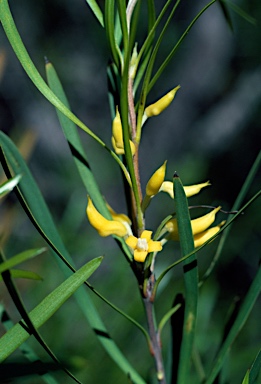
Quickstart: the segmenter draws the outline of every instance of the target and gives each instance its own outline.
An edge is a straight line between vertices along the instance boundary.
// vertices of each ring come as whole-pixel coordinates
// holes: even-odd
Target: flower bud
[[[216,213],[222,208],[219,206],[207,214],[196,219],[191,220],[192,233],[195,235],[200,233],[204,231],[214,222]],[[170,234],[170,238],[173,240],[178,241],[179,239],[178,228],[177,219],[173,219],[166,223],[165,227],[168,231]]]
[[[146,195],[150,197],[151,197],[157,194],[159,191],[164,180],[165,176],[166,166],[166,162],[168,161],[165,161],[161,167],[157,170],[155,172],[151,177],[148,182],[146,188]]]
[[[199,193],[201,190],[203,188],[212,184],[208,181],[207,182],[199,184],[188,186],[184,186],[184,190],[187,197],[190,197],[194,195]],[[171,198],[174,198],[173,183],[174,182],[168,181],[164,181],[161,186],[160,189],[160,191],[165,192],[169,194]]]
[[[127,229],[123,223],[119,221],[113,220],[109,220],[104,217],[98,212],[94,206],[89,196],[88,198],[88,203],[86,211],[90,224],[97,230],[100,236],[105,237],[109,236],[110,235],[116,235],[122,237],[124,237],[127,233]]]
[[[117,154],[121,155],[125,153],[124,148],[122,125],[119,112],[117,107],[116,114],[116,115],[113,121],[112,128],[112,144],[114,149]],[[136,150],[135,147],[134,143],[130,140],[130,144],[132,155],[134,155]]]
[[[145,115],[148,117],[150,117],[158,115],[162,112],[170,105],[174,98],[176,93],[180,87],[180,85],[179,85],[173,89],[164,96],[161,98],[156,102],[148,106],[145,110]]]
[[[214,227],[207,229],[207,230],[197,234],[194,237],[194,244],[195,248],[199,247],[202,245],[219,231],[221,227],[225,224],[225,221],[222,221],[220,224]]]

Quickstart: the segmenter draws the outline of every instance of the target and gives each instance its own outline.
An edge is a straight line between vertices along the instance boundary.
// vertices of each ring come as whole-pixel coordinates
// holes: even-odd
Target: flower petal
[[[90,224],[97,230],[100,236],[105,237],[109,236],[110,235],[116,235],[122,237],[126,235],[127,234],[127,230],[124,224],[118,221],[112,220],[108,220],[101,215],[96,209],[93,204],[89,196],[88,198],[88,203],[86,211]]]
[[[150,240],[148,243],[148,252],[154,252],[161,251],[162,249],[162,245],[160,241],[156,241]]]
[[[153,231],[145,230],[144,230],[141,235],[140,238],[148,240],[146,241],[149,242],[151,240],[152,232]]]
[[[138,262],[144,262],[148,253],[149,252],[145,251],[134,250],[134,260]]]
[[[128,237],[125,241],[128,246],[134,250],[137,246],[138,241],[137,237],[136,237],[132,235]]]

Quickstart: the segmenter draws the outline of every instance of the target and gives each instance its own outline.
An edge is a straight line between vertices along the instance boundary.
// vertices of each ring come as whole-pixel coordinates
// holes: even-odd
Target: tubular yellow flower
[[[202,245],[219,231],[221,227],[225,224],[225,221],[222,221],[220,224],[214,227],[207,229],[207,230],[197,234],[194,237],[194,244],[195,248],[199,247]]]
[[[128,216],[122,213],[119,213],[121,214],[115,212],[109,204],[108,203],[106,204],[109,211],[111,215],[113,220],[118,221],[124,223],[126,223],[130,225],[131,223],[131,221]]]
[[[201,190],[203,188],[212,184],[208,181],[206,182],[194,185],[186,186],[184,186],[185,193],[187,197],[189,197],[198,194]],[[165,192],[169,194],[171,198],[174,198],[173,183],[174,182],[168,181],[164,181],[161,186],[159,191]]]
[[[109,236],[110,235],[116,235],[122,237],[126,235],[127,233],[127,229],[123,223],[119,221],[113,220],[108,220],[101,215],[94,206],[89,196],[88,198],[88,202],[86,212],[90,223],[98,232],[100,236],[105,237]]]
[[[161,251],[162,250],[162,246],[160,241],[154,241],[151,239],[152,231],[144,230],[141,235],[140,238],[138,238],[134,236],[129,236],[126,240],[127,245],[133,250],[134,258],[135,261],[140,262],[144,262],[146,258],[148,253],[153,252]]]
[[[196,219],[191,220],[191,224],[192,230],[193,235],[196,235],[204,231],[214,222],[216,213],[221,209],[221,205],[207,214]],[[166,223],[165,227],[169,233],[170,235],[170,239],[177,241],[179,240],[178,228],[177,221],[176,219],[173,219]]]
[[[154,196],[155,195],[159,192],[161,186],[164,180],[165,176],[166,166],[166,162],[168,161],[165,161],[163,165],[157,170],[155,172],[149,180],[146,187],[146,195],[150,197]]]
[[[122,126],[119,112],[117,107],[116,114],[116,115],[113,121],[112,128],[112,144],[114,149],[117,154],[124,154],[124,148],[123,137]],[[130,140],[130,144],[132,155],[134,155],[136,150],[135,147],[134,143]]]
[[[148,106],[145,110],[145,115],[148,117],[150,117],[158,115],[166,109],[174,99],[176,93],[180,87],[180,85],[179,85],[173,89],[164,96],[161,98],[156,102]]]

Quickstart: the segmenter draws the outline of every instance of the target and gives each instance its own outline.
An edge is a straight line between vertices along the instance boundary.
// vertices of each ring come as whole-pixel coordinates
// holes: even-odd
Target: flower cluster
[[[144,262],[148,254],[152,252],[158,252],[162,250],[162,246],[169,240],[179,241],[178,227],[176,218],[169,220],[160,234],[165,236],[160,240],[152,240],[152,231],[144,230],[138,238],[134,236],[131,229],[131,221],[125,214],[118,214],[109,207],[111,215],[111,220],[104,218],[97,210],[94,206],[92,200],[88,197],[87,214],[90,224],[98,231],[99,235],[104,237],[112,235],[123,237],[126,243],[132,251],[134,260],[138,262]],[[194,238],[194,246],[199,247],[217,233],[224,222],[214,227],[210,227],[215,220],[215,216],[222,207],[219,206],[207,214],[195,219],[191,220],[192,231]],[[146,194],[144,198],[147,202],[157,194],[162,191],[167,192],[173,199],[173,183],[169,181],[164,181],[165,176],[166,162],[152,175],[146,187]],[[193,196],[201,191],[201,189],[211,184],[207,181],[196,185],[186,186],[184,188],[187,197]]]
[[[162,250],[164,244],[170,240],[179,241],[178,227],[176,218],[169,220],[160,233],[157,239],[152,239],[152,231],[143,228],[138,238],[133,234],[131,221],[126,215],[117,213],[108,205],[108,209],[111,215],[111,220],[107,219],[100,214],[89,197],[86,211],[90,224],[98,231],[99,235],[104,237],[114,235],[123,238],[130,250],[136,262],[143,263],[146,259],[148,254],[153,253],[155,255]],[[144,214],[154,196],[161,192],[168,193],[171,198],[174,199],[173,182],[165,180],[166,166],[166,161],[153,174],[147,183],[144,197],[141,203],[141,209]],[[215,220],[215,216],[222,207],[217,207],[207,214],[191,221],[192,232],[194,237],[194,246],[199,247],[217,233],[224,222],[214,227],[210,227]],[[180,86],[177,86],[155,103],[148,106],[144,112],[142,124],[150,117],[157,115],[167,108],[174,98],[176,93]],[[117,107],[115,117],[112,124],[112,145],[114,150],[117,155],[125,155],[121,118]],[[183,187],[187,197],[198,194],[202,189],[210,185],[209,181],[202,183]],[[134,157],[136,150],[135,144],[131,140],[129,141],[132,154]]]

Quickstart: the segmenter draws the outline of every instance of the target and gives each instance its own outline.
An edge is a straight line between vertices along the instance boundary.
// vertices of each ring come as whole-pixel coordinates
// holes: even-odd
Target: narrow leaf
[[[42,253],[46,251],[46,248],[42,248],[38,249],[31,249],[18,254],[0,264],[0,273],[4,272],[6,270],[10,269],[19,264],[25,261],[42,254]]]
[[[101,25],[103,28],[104,26],[103,15],[101,10],[99,6],[95,0],[86,0],[87,3],[91,9],[94,14]]]
[[[196,255],[194,254],[185,260],[183,264],[185,292],[185,309],[183,331],[180,355],[177,384],[183,384],[190,382],[190,369],[196,321],[198,296],[198,275]],[[194,241],[191,226],[191,222],[186,195],[180,179],[176,173],[173,180],[176,212],[181,251],[183,257],[194,251]]]
[[[249,384],[255,384],[259,374],[260,374],[261,368],[261,349],[260,349],[250,369],[249,376]]]
[[[218,354],[215,359],[212,369],[210,373],[207,377],[206,384],[211,384],[213,383],[221,368],[227,353],[236,337],[242,328],[246,321],[261,291],[261,266],[259,269],[243,301],[239,311],[238,315],[225,340]]]
[[[59,120],[73,157],[78,170],[85,187],[92,200],[99,211],[103,216],[109,219],[110,215],[108,214],[108,210],[105,203],[90,167],[86,154],[83,147],[75,124],[62,113],[57,109],[57,112]],[[62,85],[52,64],[49,61],[46,65],[46,71],[48,83],[51,89],[54,93],[63,103],[69,110],[70,108],[69,103],[63,89]]]
[[[57,230],[47,206],[39,189],[26,164],[13,143],[3,132],[0,132],[0,144],[7,156],[12,168],[15,173],[19,173],[19,169],[23,175],[18,188],[22,190],[23,197],[28,203],[27,207],[30,211],[35,221],[34,225],[41,227],[41,233],[51,246],[55,256],[59,255],[58,263],[65,275],[68,276],[70,272],[68,267],[73,269],[73,262],[71,257],[65,247]],[[144,384],[144,381],[124,356],[110,336],[86,290],[81,286],[75,294],[76,300],[97,337],[109,355],[122,370],[128,375],[130,375],[133,381],[138,384]],[[64,260],[62,262],[60,258]]]
[[[12,269],[10,270],[11,276],[11,277],[16,278],[22,278],[36,280],[43,280],[41,276],[38,274],[34,272],[25,270]],[[0,281],[2,280],[2,276],[0,276]]]
[[[93,273],[98,267],[102,261],[102,257],[100,257],[90,261],[82,267],[60,285],[53,291],[36,307],[29,313],[29,315],[36,329],[42,326],[64,303]],[[4,361],[7,357],[17,349],[22,343],[28,339],[30,335],[20,323],[18,323],[13,327],[0,339],[0,362]]]
[[[116,154],[106,146],[106,144],[96,135],[77,117],[70,111],[50,89],[39,73],[29,55],[22,41],[12,16],[7,0],[0,0],[0,18],[7,37],[17,57],[27,74],[38,90],[42,93],[45,98],[80,128],[88,134],[104,148],[107,150],[122,169],[128,181],[130,181],[127,170]]]

